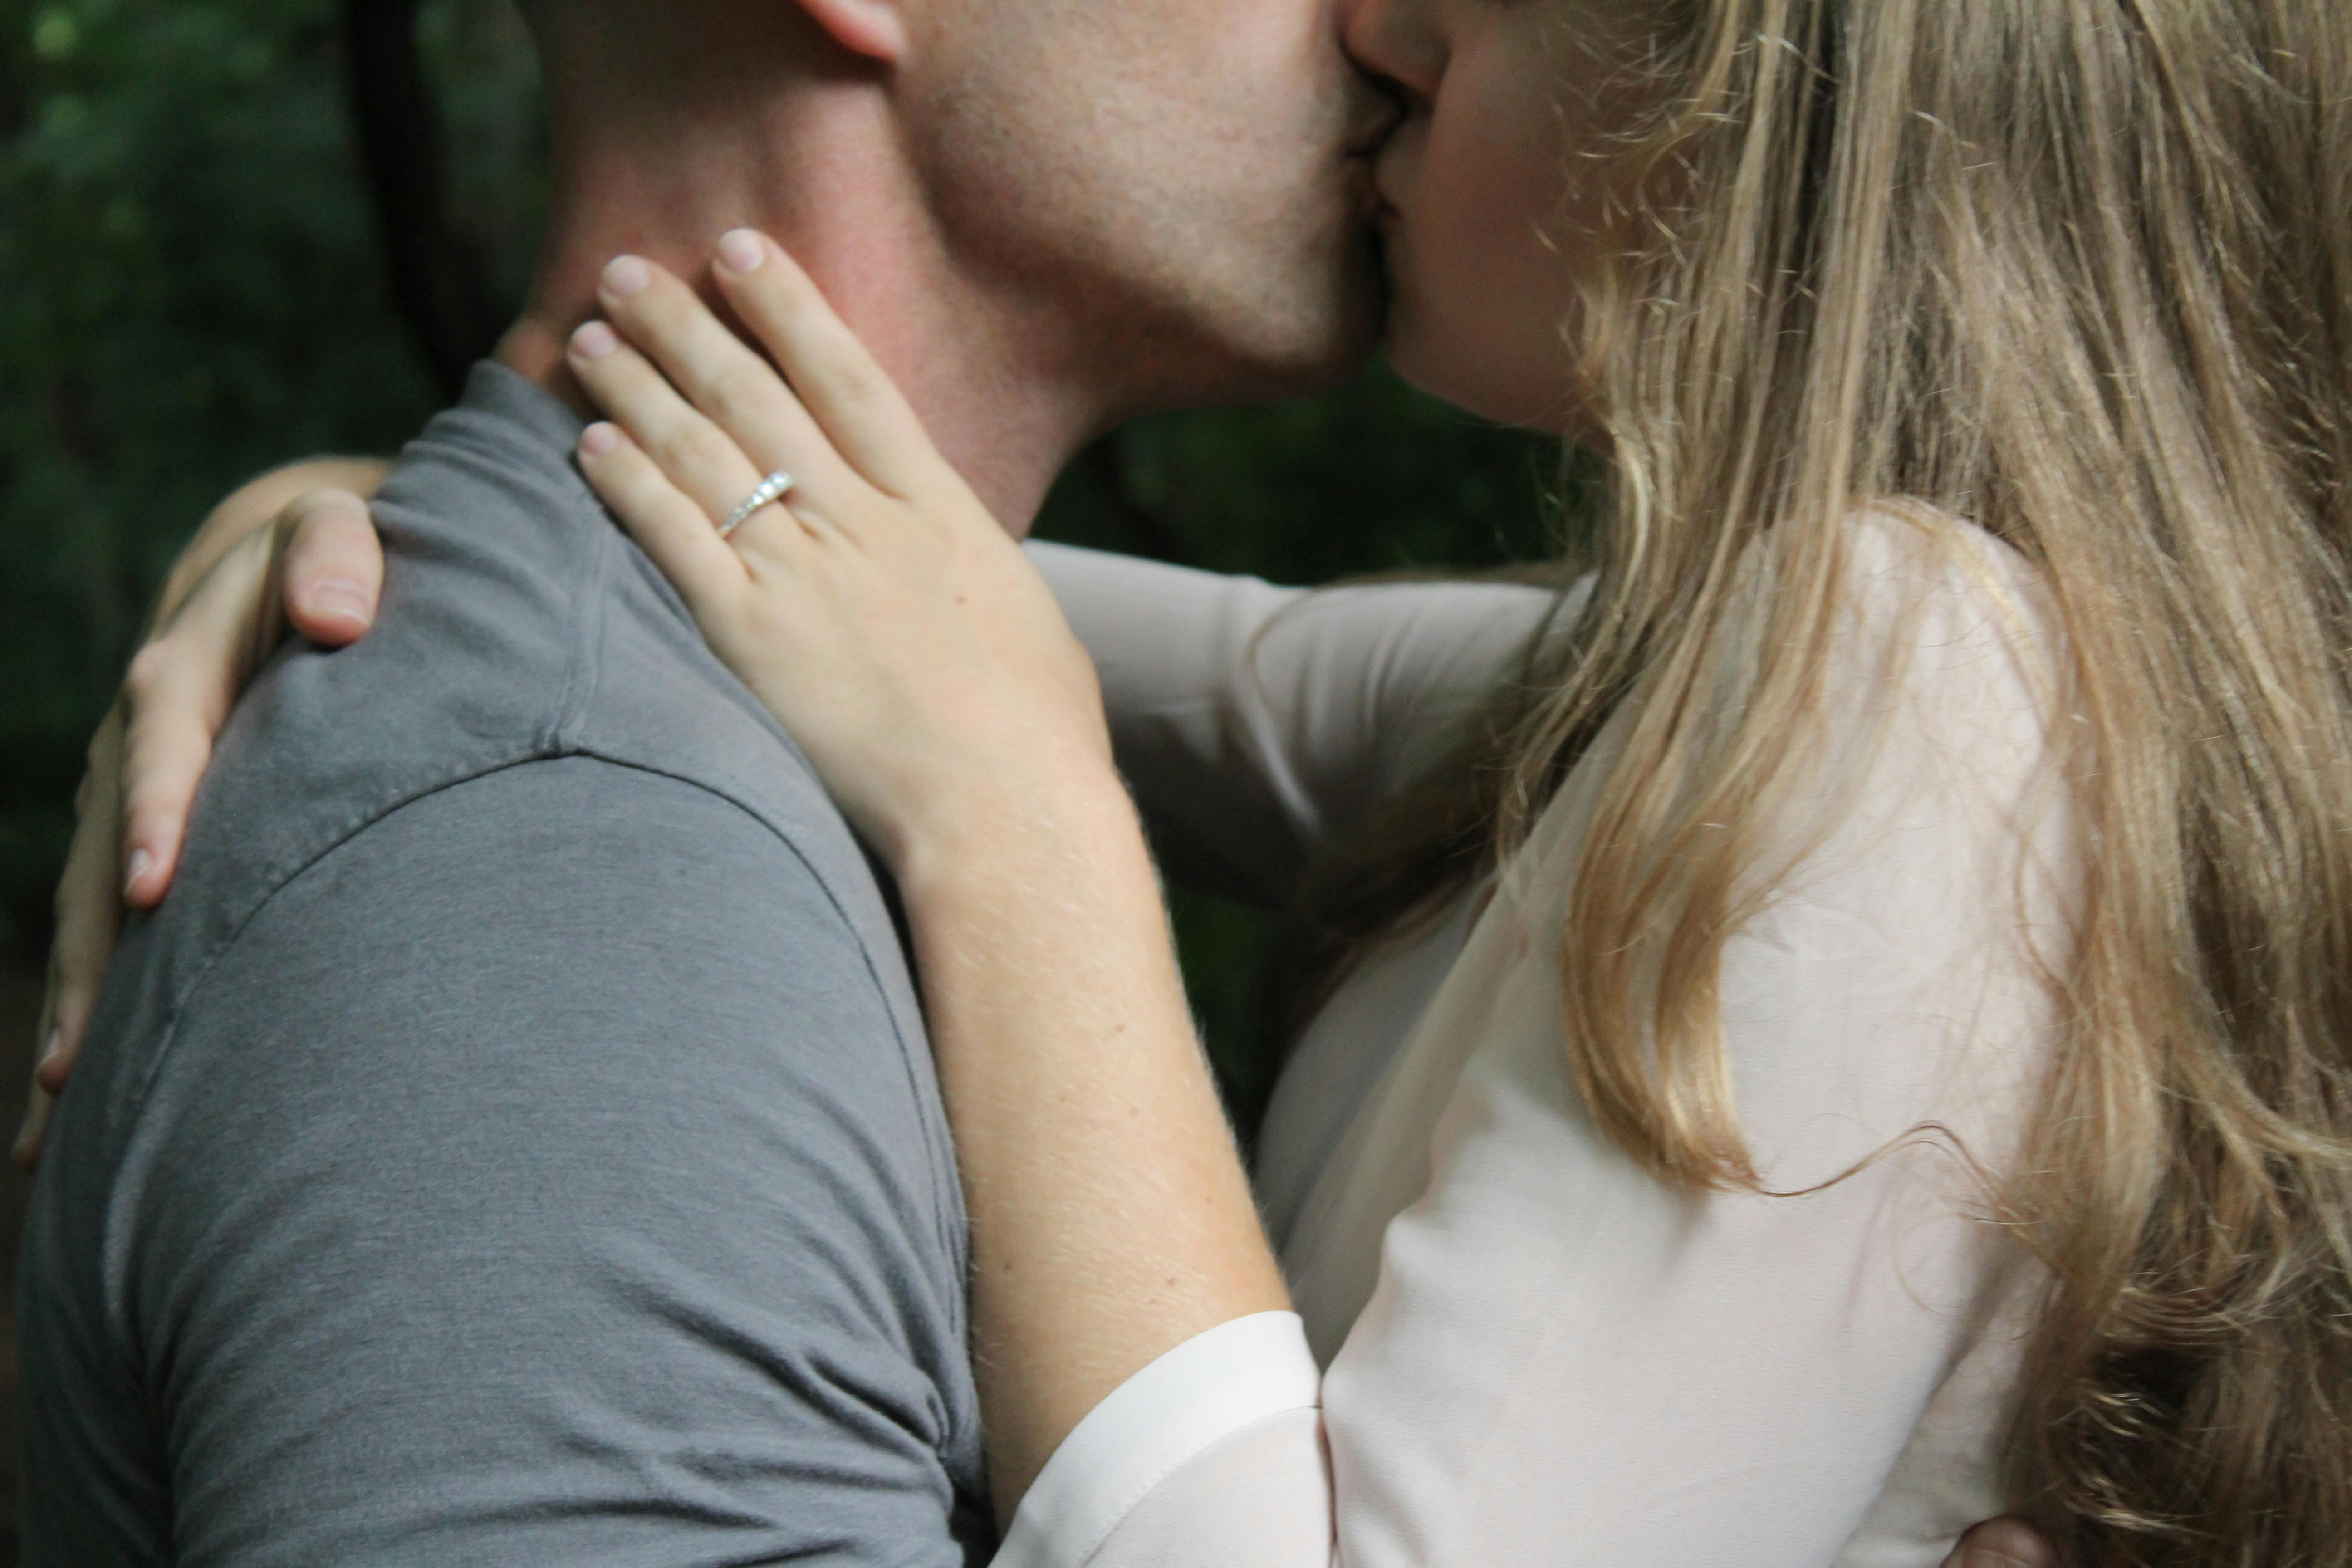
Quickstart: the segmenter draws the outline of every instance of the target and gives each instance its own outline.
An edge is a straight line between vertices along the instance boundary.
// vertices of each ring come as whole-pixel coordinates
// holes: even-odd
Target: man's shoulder
[[[483,772],[383,811],[275,890],[273,900],[348,902],[361,909],[397,900],[422,910],[423,918],[502,928],[526,925],[569,931],[583,946],[688,939],[724,947],[737,928],[751,929],[736,945],[781,942],[790,951],[756,983],[764,986],[813,964],[902,969],[904,959],[873,869],[821,789],[797,808],[780,800],[787,792],[776,779],[738,780],[575,748]],[[882,919],[866,919],[869,899]]]
[[[876,1032],[922,1046],[911,1010],[893,1005],[904,961],[888,921],[865,919],[864,900],[881,897],[863,859],[840,857],[822,819],[766,811],[689,774],[575,751],[528,760],[466,778],[384,811],[278,885],[217,957],[267,985],[273,974],[367,959],[366,986],[380,996],[443,994],[460,975],[509,999],[537,992],[543,1006],[608,986],[634,1012],[772,1007],[779,999],[821,994],[850,996]]]
[[[264,918],[297,884],[339,883],[356,917],[344,940],[399,967],[401,940],[383,934],[404,915],[478,925],[493,885],[562,876],[569,894],[541,900],[529,924],[573,936],[580,953],[600,951],[575,920],[633,920],[643,932],[676,931],[681,910],[718,930],[741,923],[791,937],[805,962],[773,969],[762,984],[859,987],[878,994],[892,1031],[922,1050],[919,1013],[895,925],[869,860],[789,737],[711,654],[669,586],[541,443],[506,460],[513,434],[464,408],[436,422],[394,475],[377,510],[388,545],[384,616],[371,637],[342,650],[290,649],[267,670],[230,723],[195,812],[177,887],[111,990],[123,993],[121,1026],[138,1049],[161,1049],[161,1036],[232,946],[273,925]],[[383,978],[386,994],[432,985],[433,975],[415,964]],[[503,928],[479,933],[492,944],[518,941],[525,917],[501,904]],[[661,993],[663,976],[647,972],[640,989]]]
[[[878,883],[837,818],[771,810],[682,773],[574,751],[478,769],[370,811],[286,861],[191,879],[126,943],[110,976],[79,1082],[111,1101],[116,1142],[194,1028],[233,1041],[349,1005],[388,1016],[423,1017],[469,994],[478,1011],[555,1016],[579,998],[613,987],[607,1013],[752,1022],[800,999],[829,998],[891,1055],[923,1053],[925,1041],[906,961]]]
[[[961,1215],[943,1113],[915,1020],[892,1006],[869,933],[792,834],[703,784],[604,757],[538,758],[461,781],[382,814],[284,882],[218,952],[179,1007],[84,1062],[45,1173],[36,1345],[47,1387],[65,1387],[85,1352],[121,1369],[120,1388],[75,1394],[128,1433],[152,1400],[210,1468],[249,1451],[256,1409],[275,1433],[314,1431],[293,1474],[362,1461],[373,1484],[390,1453],[408,1484],[342,1494],[421,1513],[402,1528],[457,1530],[435,1485],[496,1447],[506,1485],[549,1488],[611,1447],[616,1410],[647,1431],[694,1432],[722,1453],[831,1453],[915,1489],[907,1509],[943,1513],[973,1462],[963,1348]],[[844,1368],[877,1441],[844,1445],[835,1412]],[[370,1451],[338,1444],[353,1386],[368,1390]],[[218,1510],[237,1489],[214,1489],[191,1506]],[[333,1509],[308,1507],[305,1529],[336,1523]]]
[[[591,757],[705,790],[795,849],[827,885],[871,883],[871,874],[840,816],[782,729],[708,649],[678,596],[605,512],[569,462],[569,414],[516,377],[487,368],[465,404],[436,419],[391,476],[374,509],[387,556],[383,613],[371,637],[343,650],[290,647],[265,671],[230,721],[195,813],[176,902],[214,910],[218,921],[237,926],[293,875],[394,812],[493,773],[569,757]]]
[[[660,904],[704,904],[719,894],[780,919],[843,924],[835,883],[873,880],[871,867],[828,854],[835,833],[847,834],[820,793],[823,812],[777,810],[695,770],[655,765],[592,750],[566,749],[473,772],[375,812],[270,889],[276,900],[307,883],[324,882],[356,895],[368,890],[416,900],[451,900],[462,916],[468,883],[522,883],[506,914],[534,907],[551,921],[565,918],[565,904],[593,889],[601,904],[636,909]]]
[[[197,1152],[242,1125],[251,1152],[220,1160],[218,1193],[160,1192],[152,1212],[206,1215],[235,1202],[253,1160],[352,1143],[383,1149],[391,1165],[466,1156],[461,1146],[499,1121],[467,1102],[486,1095],[535,1122],[533,1164],[561,1166],[610,1118],[649,1114],[670,1125],[629,1135],[669,1160],[708,1160],[716,1181],[806,1159],[839,1163],[875,1142],[875,1194],[901,1190],[946,1216],[957,1203],[946,1128],[922,1026],[890,923],[860,909],[872,875],[845,881],[809,838],[696,781],[592,754],[531,760],[467,779],[383,814],[285,882],[207,963],[180,1005],[130,1052],[149,1058],[126,1080],[124,1194],[157,1180],[186,1185]],[[758,1136],[699,1153],[700,1133],[757,1104]],[[361,1134],[342,1124],[362,1110],[379,1124]]]

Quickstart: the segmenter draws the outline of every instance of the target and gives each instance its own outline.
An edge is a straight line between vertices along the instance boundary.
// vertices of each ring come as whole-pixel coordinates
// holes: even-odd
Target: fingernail
[[[125,879],[126,894],[135,893],[139,883],[154,864],[154,856],[145,848],[139,848],[132,853],[128,862]]]
[[[759,270],[767,258],[766,247],[760,236],[752,230],[738,228],[724,235],[718,244],[719,258],[723,269],[738,278]]]
[[[593,321],[583,325],[574,334],[572,342],[573,350],[583,359],[592,362],[598,361],[614,352],[620,345],[620,339],[606,323]]]
[[[35,1093],[12,1148],[12,1158],[22,1169],[31,1170],[45,1140],[45,1133],[51,1109],[49,1101],[44,1095]]]
[[[651,283],[651,269],[645,261],[633,256],[622,256],[609,263],[603,275],[604,286],[614,296],[625,298],[642,290]]]
[[[45,1048],[45,1053],[36,1067],[35,1082],[38,1089],[52,1094],[61,1092],[65,1084],[68,1061],[64,1038],[60,1028],[52,1031]]]
[[[619,446],[621,437],[617,427],[608,423],[600,423],[589,426],[581,437],[580,447],[584,454],[591,457],[600,457],[607,454]]]
[[[349,579],[326,579],[312,584],[309,597],[312,613],[363,624],[368,618],[373,606],[372,596],[361,584]]]
[[[1974,1549],[1966,1553],[1962,1560],[1962,1568],[2028,1568],[2027,1564],[2011,1555],[1981,1549]]]

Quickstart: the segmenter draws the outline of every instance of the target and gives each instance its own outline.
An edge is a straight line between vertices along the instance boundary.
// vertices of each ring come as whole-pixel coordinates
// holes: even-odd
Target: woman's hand
[[[37,1160],[54,1097],[62,1091],[79,1049],[126,908],[147,910],[161,901],[176,871],[186,822],[217,733],[255,668],[291,631],[330,648],[358,641],[373,624],[383,578],[383,554],[362,499],[347,489],[293,489],[310,480],[373,489],[383,470],[380,465],[331,461],[271,475],[231,498],[197,535],[167,584],[150,637],[134,658],[117,703],[91,742],[89,770],[77,798],[78,826],[57,898],[57,925],[28,1110],[13,1152],[26,1170]]]
[[[904,878],[931,851],[1050,810],[1072,792],[1118,793],[1095,671],[1043,580],[935,447],[904,398],[789,256],[748,232],[729,237],[717,271],[730,300],[784,374],[729,331],[680,279],[632,257],[607,268],[601,293],[614,321],[654,355],[651,363],[603,321],[583,326],[571,342],[571,369],[615,424],[592,426],[580,447],[585,474],[681,592],[712,646],[799,740],[846,815]],[[790,474],[793,489],[723,539],[718,529],[772,471]]]

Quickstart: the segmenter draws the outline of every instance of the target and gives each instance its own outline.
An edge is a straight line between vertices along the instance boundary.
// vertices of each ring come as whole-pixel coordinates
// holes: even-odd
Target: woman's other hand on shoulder
[[[216,737],[252,673],[290,633],[330,648],[358,641],[373,625],[383,573],[383,555],[363,499],[346,486],[373,490],[383,466],[331,458],[268,476],[226,500],[191,543],[168,580],[147,640],[134,657],[116,703],[91,742],[89,770],[77,795],[77,827],[56,900],[57,925],[37,1044],[35,1079],[13,1156],[26,1170],[37,1162],[54,1098],[63,1091],[83,1040],[126,910],[150,910],[162,901],[176,873],[188,818]]]

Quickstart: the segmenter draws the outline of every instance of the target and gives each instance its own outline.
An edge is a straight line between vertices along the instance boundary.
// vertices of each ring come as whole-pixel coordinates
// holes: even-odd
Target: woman
[[[1349,825],[1318,904],[1348,954],[1268,1121],[1262,1186],[1285,1268],[1265,1242],[1183,1014],[1147,855],[1107,748],[1092,679],[1044,591],[783,255],[755,240],[718,276],[795,388],[696,467],[653,462],[733,347],[673,279],[608,293],[572,365],[614,420],[583,441],[582,465],[737,670],[798,736],[905,889],[973,1214],[978,1345],[1012,1562],[1308,1563],[1340,1562],[1699,1561],[1934,1561],[1961,1524],[2013,1502],[2041,1511],[2086,1563],[2352,1562],[2347,1171],[2352,1169],[2352,689],[2345,465],[2352,441],[2352,16],[2281,0],[2162,8],[2116,0],[1709,0],[1646,11],[1599,89],[1560,90],[1603,6],[1366,0],[1344,7],[1350,48],[1412,110],[1382,161],[1400,369],[1470,409],[1588,438],[1613,458],[1619,496],[1594,574],[1556,604],[1461,588],[1370,590],[1307,602],[1087,557],[1041,557],[1123,711],[1141,667],[1257,725],[1241,788]],[[1492,176],[1564,122],[1578,153],[1563,211],[1533,182]],[[722,540],[714,526],[774,468],[800,487]],[[1333,711],[1391,670],[1423,700]],[[1558,268],[1527,264],[1517,238],[1548,225]],[[1495,624],[1524,634],[1524,661],[1496,658]]]

